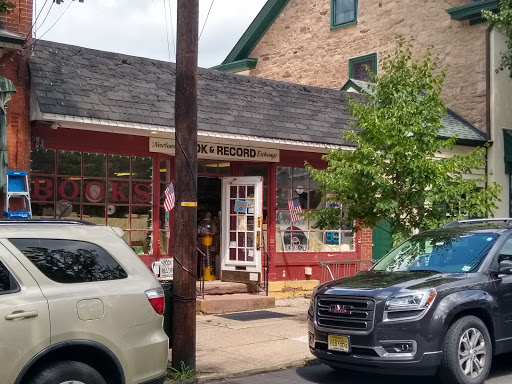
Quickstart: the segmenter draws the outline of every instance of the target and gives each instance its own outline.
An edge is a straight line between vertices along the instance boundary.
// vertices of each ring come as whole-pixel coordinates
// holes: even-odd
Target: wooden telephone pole
[[[196,369],[196,320],[197,242],[197,112],[198,48],[198,24],[199,0],[178,0],[177,20],[177,49],[175,111],[176,142],[175,159],[175,191],[176,195],[174,237],[174,271],[172,333],[172,366],[180,371],[181,362],[191,369]]]

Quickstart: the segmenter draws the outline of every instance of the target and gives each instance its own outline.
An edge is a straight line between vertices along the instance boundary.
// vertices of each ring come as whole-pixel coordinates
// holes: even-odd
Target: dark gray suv
[[[412,237],[391,251],[368,271],[320,285],[314,291],[308,313],[309,343],[311,352],[325,363],[336,369],[350,369],[398,374],[434,375],[437,371],[443,383],[482,384],[489,373],[493,355],[512,351],[512,219],[489,219],[453,222],[440,229],[427,231]]]

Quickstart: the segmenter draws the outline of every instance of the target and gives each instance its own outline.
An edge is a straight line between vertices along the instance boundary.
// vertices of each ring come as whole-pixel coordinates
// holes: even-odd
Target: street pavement
[[[306,318],[309,300],[302,298],[276,300],[276,308],[262,311],[254,311],[223,315],[197,315],[197,377],[199,382],[234,384],[280,384],[305,383],[328,384],[334,383],[353,384],[367,383],[392,384],[427,384],[436,383],[436,379],[431,377],[389,376],[342,371],[341,376],[329,367],[318,364],[308,347]],[[512,354],[496,357],[487,384],[512,384]]]
[[[439,381],[435,377],[392,376],[371,374],[347,371],[337,372],[327,366],[317,364],[305,367],[301,367],[245,377],[241,377],[216,381],[208,381],[207,384],[304,384],[308,383],[323,384],[357,384],[366,383],[393,384],[431,384]],[[512,354],[507,354],[496,357],[489,377],[485,383],[488,384],[510,384],[512,381],[512,365],[509,363],[512,358]]]

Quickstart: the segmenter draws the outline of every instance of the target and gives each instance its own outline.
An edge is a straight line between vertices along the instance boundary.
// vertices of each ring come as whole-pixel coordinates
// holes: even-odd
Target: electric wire
[[[37,39],[33,39],[35,40],[29,45],[23,48],[25,49],[29,49],[31,48],[51,30],[63,16],[69,8],[73,2],[69,2],[68,6],[66,8],[53,24]],[[36,29],[36,31],[34,33],[38,31]]]
[[[42,7],[36,17],[33,24],[32,24],[30,29],[25,38],[27,40],[30,36],[30,35],[38,20],[40,16],[48,1],[49,0],[45,0],[45,1]],[[37,3],[35,3],[35,6],[37,10]],[[34,30],[34,35],[37,30],[37,28],[35,32]]]
[[[164,14],[166,30],[167,47],[168,53],[169,61],[171,61],[171,54],[170,50],[169,33],[168,28],[167,13],[167,9],[166,0],[163,0],[164,10]]]
[[[172,9],[171,0],[166,0],[168,1],[169,13],[169,17],[171,26],[171,30],[172,44],[174,52],[174,57],[176,61],[176,47],[174,34],[174,30],[172,14]]]
[[[49,9],[40,25],[34,30],[34,34],[43,26],[51,11],[53,7],[54,3],[55,2],[52,2]]]
[[[201,37],[207,22],[213,5],[215,0],[212,0],[211,4],[209,9],[204,23],[199,36],[198,40],[200,40]]]

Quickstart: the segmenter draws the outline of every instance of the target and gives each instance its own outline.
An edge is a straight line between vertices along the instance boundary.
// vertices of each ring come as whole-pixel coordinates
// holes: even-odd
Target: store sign
[[[63,199],[72,201],[78,198],[80,191],[80,185],[78,181],[70,179],[62,181],[55,188],[53,179],[45,178],[35,178],[33,187],[32,196],[32,200],[53,200],[55,189],[57,193],[57,200]],[[106,192],[104,184],[97,181],[90,181],[84,180],[84,202],[96,203],[101,201],[107,193],[109,202],[120,203],[128,203],[130,194],[129,183],[121,181],[117,182],[109,182],[110,187]],[[151,202],[151,185],[148,183],[132,183],[132,203],[147,204]]]
[[[266,162],[279,162],[279,149],[269,149],[256,147],[238,146],[240,145],[217,144],[199,141],[198,142],[197,148],[198,158],[235,160],[261,161]],[[149,151],[174,155],[175,153],[175,140],[171,139],[150,138],[149,143]]]

